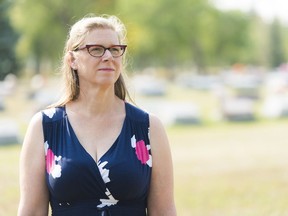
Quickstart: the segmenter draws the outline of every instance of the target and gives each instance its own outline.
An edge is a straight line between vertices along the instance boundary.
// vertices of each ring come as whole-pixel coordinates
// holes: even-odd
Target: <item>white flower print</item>
[[[45,151],[45,155],[47,155],[47,150],[48,152],[49,145],[47,141],[45,141],[44,146]]]
[[[147,144],[147,146],[144,141],[145,140],[141,140],[137,141],[135,137],[135,135],[134,134],[131,138],[131,145],[135,150],[135,154],[136,152],[137,157],[142,164],[146,164],[150,167],[152,167],[152,155],[148,153],[151,148],[151,146]]]
[[[57,178],[59,178],[61,176],[61,172],[62,170],[61,166],[57,164],[58,165],[55,165],[51,173],[50,173],[54,179]]]
[[[107,183],[110,182],[109,174],[109,170],[103,167],[109,162],[105,161],[101,163],[99,161],[98,164],[98,168],[102,177],[102,178],[106,184]]]
[[[108,197],[110,199],[100,199],[101,203],[97,207],[101,208],[107,206],[115,205],[118,201],[112,195],[108,188],[106,188],[106,192],[105,193]],[[110,182],[109,173],[109,169],[104,168],[108,163],[108,161],[103,161],[105,162],[98,162],[98,168],[102,177],[103,181],[106,183]]]
[[[50,148],[49,150],[49,145],[47,141],[44,144],[45,152],[46,166],[46,170],[48,174],[51,174],[54,179],[57,178],[61,177],[61,173],[62,169],[60,164],[59,166],[58,162],[61,160],[62,156],[58,156],[54,155],[53,151]]]
[[[54,157],[55,161],[60,161],[62,157],[63,156],[57,156],[59,157],[55,156]]]
[[[55,108],[52,108],[44,110],[44,114],[50,118],[52,118],[55,113],[56,113],[56,109]]]
[[[150,153],[149,156],[149,160],[146,162],[148,166],[152,167],[152,157]],[[151,149],[151,145],[148,145],[146,146],[148,151]]]
[[[134,134],[133,137],[131,139],[131,144],[132,148],[136,148],[136,139]]]
[[[150,160],[146,161],[146,164],[150,167],[152,167],[152,157],[149,153],[149,159]]]
[[[100,199],[101,203],[102,204],[100,204],[96,207],[102,208],[106,206],[109,206],[117,204],[118,200],[115,199],[110,192],[108,188],[106,188],[106,192],[105,193],[108,197],[110,199]]]
[[[150,141],[150,126],[148,129],[148,137]]]

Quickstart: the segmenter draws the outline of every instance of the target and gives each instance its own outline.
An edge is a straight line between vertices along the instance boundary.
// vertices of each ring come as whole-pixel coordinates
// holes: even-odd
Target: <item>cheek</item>
[[[121,71],[123,67],[123,63],[122,59],[117,59],[115,62],[116,67]]]
[[[90,70],[94,68],[99,64],[99,60],[95,59],[85,59],[81,60],[79,59],[77,66],[78,64],[78,70]]]

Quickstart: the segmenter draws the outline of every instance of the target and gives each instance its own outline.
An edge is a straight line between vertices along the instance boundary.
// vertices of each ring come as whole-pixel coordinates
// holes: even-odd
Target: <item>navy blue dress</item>
[[[43,122],[46,168],[46,180],[50,196],[50,203],[53,216],[96,216],[100,215],[121,216],[146,216],[147,199],[150,183],[152,164],[152,159],[149,138],[149,114],[126,102],[125,103],[126,116],[121,131],[117,139],[106,153],[96,162],[84,148],[79,141],[69,122],[65,107],[50,108],[43,111]]]

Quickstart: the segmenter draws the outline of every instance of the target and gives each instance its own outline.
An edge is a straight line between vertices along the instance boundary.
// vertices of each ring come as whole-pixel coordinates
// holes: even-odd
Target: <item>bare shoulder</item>
[[[45,158],[44,143],[42,121],[42,115],[40,111],[34,115],[31,119],[24,138],[23,145],[21,151],[19,172],[20,170],[20,201],[18,211],[18,216],[27,215],[48,215],[48,200],[49,202],[48,190],[45,181]]]
[[[160,119],[156,116],[152,114],[149,114],[150,128],[150,141],[152,153],[154,159],[152,159],[158,161],[158,157],[160,160],[162,157],[166,157],[170,158],[170,148],[168,139],[166,131],[164,126]]]
[[[42,117],[42,116],[41,112],[37,112],[31,119],[28,126],[24,139],[22,149],[22,155],[25,154],[29,155],[32,153],[30,152],[40,151],[42,150],[43,136]]]
[[[161,151],[165,149],[169,150],[169,142],[167,136],[166,130],[161,120],[156,116],[152,114],[149,114],[150,128],[150,139],[152,151],[156,151],[159,149]]]
[[[164,126],[162,122],[157,116],[153,114],[149,114],[150,130],[150,131],[152,130],[151,134],[158,135],[158,136],[161,135],[165,136],[166,134],[166,132]]]
[[[41,136],[42,132],[42,114],[41,112],[37,112],[37,113],[33,115],[31,119],[27,129],[26,136],[25,138],[28,138],[32,136],[33,137],[37,136]]]
[[[37,126],[42,125],[42,117],[43,119],[42,114],[41,112],[38,112],[36,113],[32,116],[30,123],[30,126],[32,126],[36,125],[34,126],[39,125]]]
[[[173,166],[170,147],[165,128],[160,119],[156,116],[150,114],[150,139],[152,158],[152,175],[150,188],[149,192],[148,203],[148,211],[149,215],[153,216],[163,215],[176,216],[176,210],[174,201],[173,170]]]
[[[37,112],[31,119],[26,132],[23,144],[22,152],[28,149],[32,148],[34,152],[37,148],[38,149],[42,148],[40,147],[43,141],[42,119],[42,115],[41,112]],[[36,149],[35,148],[36,146]]]
[[[155,115],[150,113],[149,115],[150,125],[152,127],[163,127],[163,125],[160,119]]]

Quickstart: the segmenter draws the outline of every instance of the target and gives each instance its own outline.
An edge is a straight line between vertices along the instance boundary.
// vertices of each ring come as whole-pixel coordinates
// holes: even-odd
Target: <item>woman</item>
[[[176,216],[173,194],[173,172],[171,156],[167,137],[162,125],[156,117],[126,102],[127,92],[122,75],[125,49],[125,28],[118,18],[112,17],[86,17],[74,24],[71,29],[65,47],[62,67],[65,89],[64,97],[51,107],[38,113],[32,118],[25,137],[20,162],[20,185],[21,195],[18,216],[37,216],[48,215],[49,202],[54,216],[64,216],[108,215],[117,216]]]

